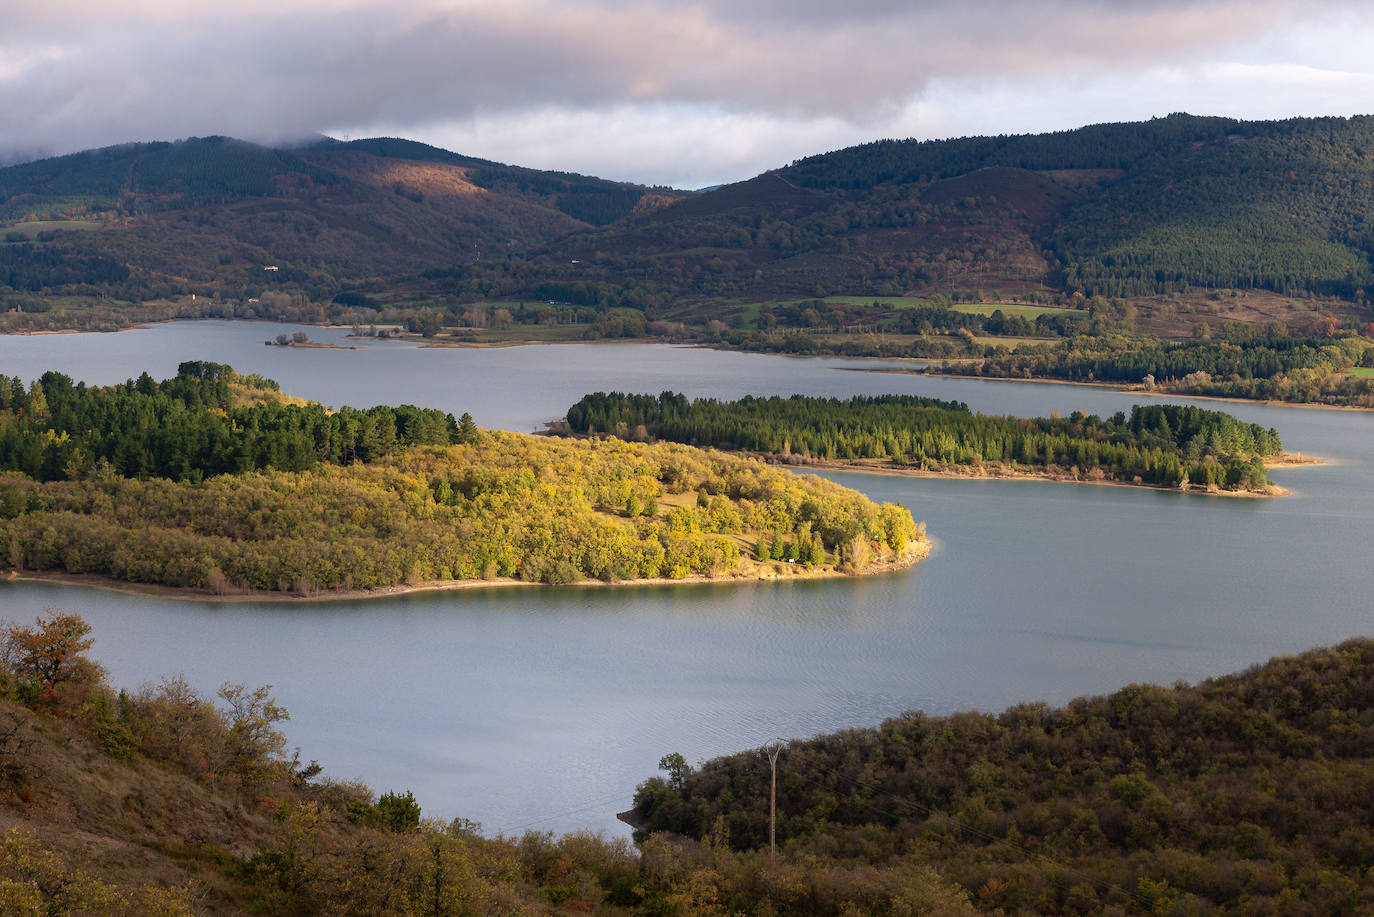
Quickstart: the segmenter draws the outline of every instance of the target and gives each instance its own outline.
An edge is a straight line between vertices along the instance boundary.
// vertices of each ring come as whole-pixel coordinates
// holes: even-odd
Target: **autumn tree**
[[[0,646],[0,658],[5,670],[4,674],[21,700],[29,705],[54,711],[71,711],[82,704],[104,676],[100,666],[83,655],[93,644],[90,625],[79,616],[48,608],[46,615],[37,617],[32,627],[15,623],[10,626]]]
[[[248,779],[263,777],[273,764],[279,762],[285,746],[285,737],[273,727],[275,723],[289,719],[287,711],[275,703],[271,695],[271,685],[265,685],[250,691],[242,684],[224,683],[217,694],[227,705],[224,717],[228,727],[225,743],[227,771]]]

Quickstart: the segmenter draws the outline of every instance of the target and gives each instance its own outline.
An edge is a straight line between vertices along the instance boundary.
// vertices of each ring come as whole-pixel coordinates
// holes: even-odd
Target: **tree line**
[[[992,350],[979,359],[943,363],[936,368],[939,373],[1004,378],[1047,378],[1081,382],[1139,383],[1184,393],[1287,401],[1374,406],[1374,388],[1368,378],[1348,374],[1349,369],[1374,362],[1374,343],[1359,335],[1345,334],[1329,338],[1303,336],[1287,337],[1261,331],[1248,334],[1239,331],[1224,338],[1170,342],[1149,338],[1108,335],[1094,338],[1080,337],[1050,344],[1018,347],[1015,352]]]
[[[896,465],[938,470],[991,464],[1044,472],[1072,469],[1091,479],[1132,480],[1172,487],[1186,484],[1235,490],[1262,490],[1268,482],[1262,460],[1283,452],[1277,431],[1242,422],[1227,414],[1184,405],[1133,406],[1129,415],[1120,412],[1106,419],[1075,412],[1067,418],[1027,418],[974,414],[962,403],[905,395],[864,396],[842,399],[799,396],[758,398],[750,396],[737,400],[689,399],[666,391],[659,396],[601,392],[585,397],[567,411],[567,422],[574,433],[616,432],[705,446],[825,460],[885,459]]]
[[[1025,375],[1079,381],[1140,382],[1148,374],[1158,382],[1180,379],[1193,372],[1244,378],[1266,378],[1298,369],[1309,369],[1324,365],[1349,367],[1369,345],[1360,338],[1326,339],[1299,337],[1271,340],[1234,342],[1222,340],[1167,341],[1114,335],[1097,338],[1081,338],[1037,348],[1020,348],[1014,353],[997,354],[973,365],[940,367],[942,372],[1015,377]]]
[[[403,447],[422,444],[445,445],[473,437],[476,429],[466,414],[461,422],[446,412],[409,406],[330,410],[317,403],[290,403],[278,398],[241,400],[244,389],[276,393],[275,382],[240,375],[227,365],[197,361],[181,363],[175,377],[157,383],[147,373],[119,385],[96,388],[51,371],[26,387],[18,377],[0,377],[0,469],[18,471],[42,481],[83,478],[105,463],[121,476],[198,480],[211,476],[260,469],[304,470],[321,462],[339,464],[382,460]]]
[[[129,267],[101,254],[91,254],[46,245],[19,243],[0,245],[0,287],[8,287],[17,291],[40,292],[46,289],[79,284],[101,285],[123,283],[129,279],[130,273]]]

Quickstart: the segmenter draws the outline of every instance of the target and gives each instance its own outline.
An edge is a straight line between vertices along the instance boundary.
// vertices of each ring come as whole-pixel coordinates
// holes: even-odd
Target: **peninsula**
[[[859,574],[909,565],[929,550],[923,531],[904,507],[876,503],[831,481],[794,475],[750,458],[674,444],[555,440],[478,429],[469,417],[409,406],[332,410],[283,397],[271,380],[242,376],[222,364],[192,362],[161,383],[144,376],[121,385],[92,389],[51,371],[26,388],[20,379],[0,379],[0,573],[14,576],[59,574],[233,596],[340,597],[467,584],[691,581]]]
[[[610,431],[640,439],[657,439],[750,452],[784,463],[948,476],[1027,477],[1172,488],[1186,491],[1277,496],[1285,492],[1268,481],[1266,466],[1304,461],[1284,454],[1278,433],[1221,412],[1180,405],[1138,405],[1105,419],[1075,411],[1069,417],[1027,418],[974,414],[963,403],[906,395],[858,396],[844,400],[800,396],[739,399],[728,403],[665,392],[658,396],[596,393],[585,397],[567,411],[567,430],[575,435]]]

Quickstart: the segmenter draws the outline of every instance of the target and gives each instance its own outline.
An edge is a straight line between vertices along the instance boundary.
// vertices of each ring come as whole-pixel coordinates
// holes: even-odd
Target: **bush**
[[[374,806],[382,825],[393,831],[400,832],[417,829],[420,823],[421,809],[411,791],[407,790],[404,794],[389,792],[382,794]]]

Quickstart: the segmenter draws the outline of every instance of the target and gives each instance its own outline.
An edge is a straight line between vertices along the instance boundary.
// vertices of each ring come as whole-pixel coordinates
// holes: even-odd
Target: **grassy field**
[[[31,241],[41,233],[48,231],[73,231],[98,229],[103,225],[101,221],[96,220],[74,221],[33,221],[11,225],[0,230],[0,237],[6,242]]]
[[[968,314],[991,315],[994,311],[1001,310],[1005,316],[1018,316],[1031,320],[1043,314],[1085,314],[1080,310],[1038,305],[1007,303],[962,303],[951,305],[952,310]]]
[[[981,335],[975,335],[976,339],[980,344],[998,346],[1014,349],[1021,345],[1034,345],[1050,343],[1056,339],[1025,337]]]
[[[826,296],[823,301],[830,303],[848,305],[870,305],[876,303],[895,308],[907,308],[920,305],[925,302],[925,297],[887,296],[840,296]]]
[[[590,326],[584,323],[577,324],[545,325],[521,325],[501,330],[457,328],[446,329],[445,333],[433,339],[435,343],[444,343],[456,340],[461,341],[471,333],[473,343],[496,344],[508,344],[535,341],[549,343],[582,341]]]
[[[1361,378],[1374,378],[1374,368],[1362,367],[1354,367],[1348,370],[1349,375]]]
[[[1068,313],[1081,314],[1080,310],[1029,304],[994,302],[990,303],[961,303],[950,306],[953,310],[970,314],[990,315],[999,308],[1006,316],[1014,315],[1032,319],[1042,314],[1053,314]],[[841,305],[869,306],[875,303],[896,310],[921,306],[929,300],[925,297],[909,296],[885,296],[835,295],[824,297],[824,302]],[[755,320],[761,307],[777,307],[809,301],[814,298],[802,297],[789,297],[759,302],[740,303],[735,307],[743,311],[748,320]]]

